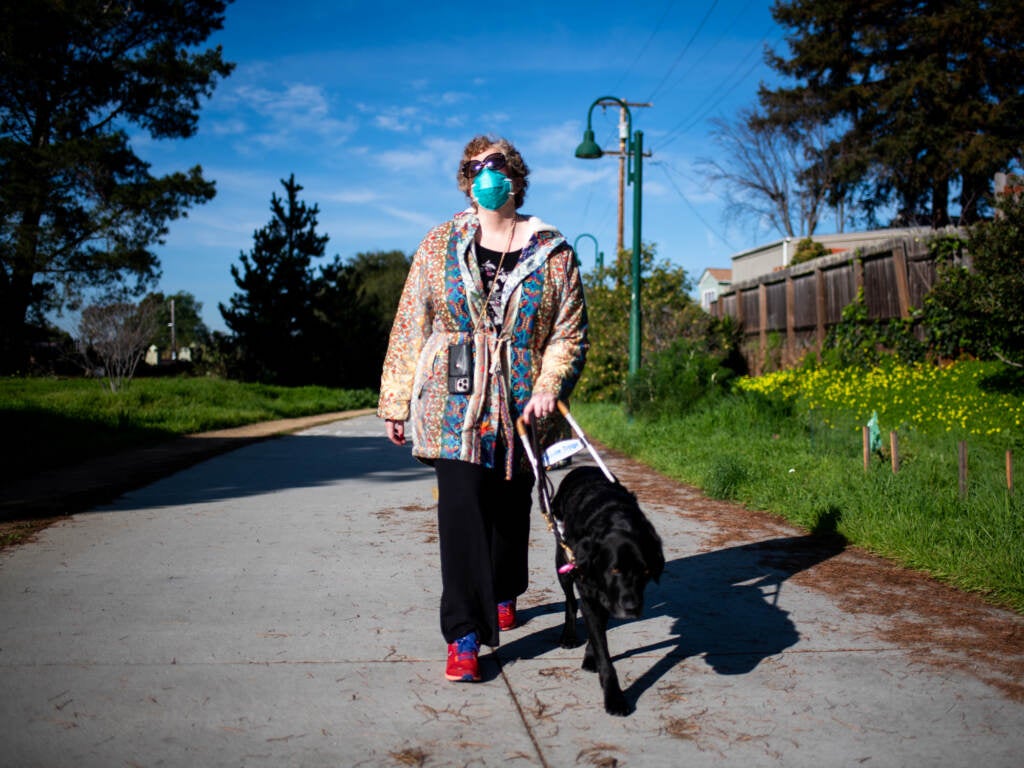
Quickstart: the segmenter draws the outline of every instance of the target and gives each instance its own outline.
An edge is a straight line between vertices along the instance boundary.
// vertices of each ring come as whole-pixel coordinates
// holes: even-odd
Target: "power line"
[[[613,91],[617,92],[628,75],[638,63],[663,25],[669,13],[675,4],[675,0],[670,0],[651,34],[633,61],[623,73],[619,80],[614,86]]]
[[[738,252],[738,249],[705,220],[703,216],[701,215],[669,174],[669,169],[682,176],[680,172],[672,167],[667,163],[663,161],[655,161],[650,163],[661,168],[667,180],[693,214],[716,238],[734,253]]]
[[[653,101],[654,97],[671,75],[675,68],[685,55],[694,41],[700,33],[717,4],[719,0],[713,0],[712,4],[689,40],[684,47],[682,51],[675,59],[662,79],[648,98],[647,101]]]
[[[684,73],[670,86],[670,90],[674,89],[688,78],[690,74],[697,66],[701,64],[714,52],[729,33],[735,26],[738,20],[743,17],[748,7],[752,4],[753,0],[747,0],[742,9],[734,15],[732,21],[728,26],[704,54],[703,56],[690,65]]]
[[[658,148],[663,149],[675,140],[681,133],[689,130],[700,122],[741,84],[747,80],[760,63],[760,61],[756,61],[723,92],[722,87],[734,76],[741,66],[747,62],[751,55],[767,42],[767,38],[763,38],[755,44],[722,81],[719,87],[714,90],[711,103],[701,111],[703,104],[709,102],[708,98],[693,111],[700,111],[695,118],[691,113],[678,124],[665,134]]]

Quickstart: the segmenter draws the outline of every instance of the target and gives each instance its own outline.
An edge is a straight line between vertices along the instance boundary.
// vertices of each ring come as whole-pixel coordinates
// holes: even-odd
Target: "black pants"
[[[462,461],[436,460],[435,465],[438,488],[438,523],[442,578],[442,593],[440,609],[441,630],[446,642],[451,643],[470,632],[476,631],[481,643],[494,647],[499,645],[496,603],[513,599],[527,590],[528,581],[528,554],[532,475],[518,475],[510,481],[505,480],[503,465],[493,470]]]

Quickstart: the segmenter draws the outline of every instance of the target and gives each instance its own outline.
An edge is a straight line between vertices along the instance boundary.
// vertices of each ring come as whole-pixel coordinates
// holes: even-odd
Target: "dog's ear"
[[[594,546],[592,540],[585,538],[577,542],[576,546],[574,547],[573,552],[576,567],[583,573],[588,573],[593,564]]]
[[[654,582],[660,584],[660,580],[665,564],[663,554],[659,546],[656,551],[653,563],[650,563],[650,567],[651,577]]]
[[[660,583],[660,578],[663,572],[665,563],[661,539],[650,525],[650,537],[644,537],[643,556],[651,578],[656,583]]]

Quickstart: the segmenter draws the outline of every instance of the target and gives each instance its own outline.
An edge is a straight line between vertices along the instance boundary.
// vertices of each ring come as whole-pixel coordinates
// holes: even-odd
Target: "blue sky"
[[[754,229],[749,222],[724,222],[721,191],[708,186],[694,163],[715,154],[709,121],[754,104],[759,82],[778,82],[763,61],[764,46],[782,47],[783,31],[770,19],[770,0],[711,0],[631,2],[516,2],[504,4],[321,0],[239,0],[228,8],[224,29],[211,38],[238,67],[202,106],[199,133],[188,141],[158,142],[135,135],[133,146],[158,174],[200,165],[217,184],[217,198],[174,223],[164,245],[157,249],[163,269],[160,291],[191,291],[204,306],[203,317],[212,330],[226,329],[217,307],[237,290],[228,270],[252,247],[253,233],[270,221],[269,199],[291,173],[304,188],[301,198],[320,207],[319,232],[330,237],[325,260],[369,251],[398,249],[411,254],[428,229],[466,206],[453,178],[463,145],[475,134],[492,133],[512,139],[531,168],[530,187],[523,210],[558,226],[572,243],[583,232],[594,236],[608,259],[615,252],[618,159],[578,160],[574,156],[591,102],[605,94],[654,106],[633,109],[633,122],[652,154],[644,163],[642,237],[657,246],[659,256],[685,268],[694,282],[708,266],[729,267],[729,255],[779,237],[774,231]],[[616,148],[618,110],[594,110],[594,129],[603,148]],[[583,238],[578,249],[585,271],[594,267],[594,244]],[[632,244],[631,188],[626,188],[625,244]]]

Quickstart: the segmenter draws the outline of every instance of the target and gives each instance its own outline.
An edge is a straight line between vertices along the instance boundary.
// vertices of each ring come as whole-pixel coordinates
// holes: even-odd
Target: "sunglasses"
[[[507,161],[504,155],[500,153],[494,153],[486,157],[482,160],[473,160],[465,162],[462,166],[462,173],[468,179],[474,178],[485,168],[496,171],[503,171],[506,167]]]

